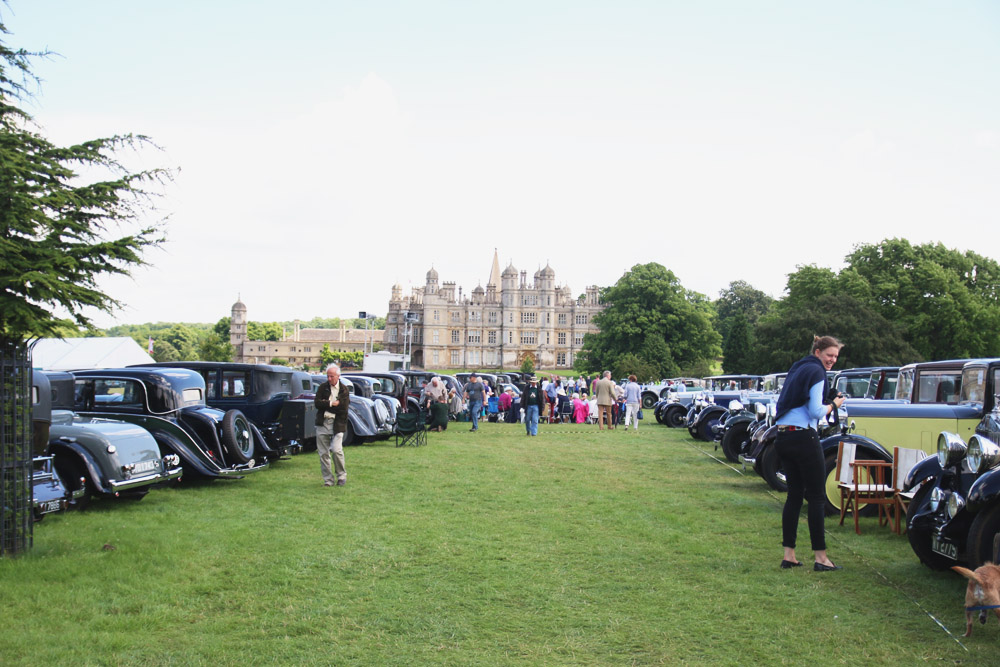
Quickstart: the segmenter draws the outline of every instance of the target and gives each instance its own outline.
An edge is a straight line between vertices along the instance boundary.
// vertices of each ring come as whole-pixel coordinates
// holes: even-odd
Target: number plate
[[[957,560],[957,546],[942,540],[936,533],[931,536],[931,550],[938,554],[953,560]]]
[[[61,508],[61,500],[50,500],[52,501],[47,501],[40,504],[40,513],[47,513],[59,511]]]

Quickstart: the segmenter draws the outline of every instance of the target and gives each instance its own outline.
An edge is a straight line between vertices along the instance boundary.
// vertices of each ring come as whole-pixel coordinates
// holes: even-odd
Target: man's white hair
[[[324,372],[329,372],[330,369],[336,369],[338,375],[341,374],[341,369],[339,365],[335,363],[330,363],[326,368]]]

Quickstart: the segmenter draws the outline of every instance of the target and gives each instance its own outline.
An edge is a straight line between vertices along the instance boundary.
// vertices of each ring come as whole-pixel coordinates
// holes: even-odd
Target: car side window
[[[217,394],[217,390],[216,386],[217,382],[217,372],[213,370],[209,370],[202,373],[206,387],[206,398],[211,399],[215,398]]]
[[[227,370],[222,372],[222,386],[219,396],[224,398],[237,397],[242,397],[246,395],[250,382],[249,371],[231,371]]]
[[[102,406],[127,407],[137,408],[143,406],[142,389],[135,380],[107,379],[94,379],[76,381],[75,406],[79,409],[87,410]]]

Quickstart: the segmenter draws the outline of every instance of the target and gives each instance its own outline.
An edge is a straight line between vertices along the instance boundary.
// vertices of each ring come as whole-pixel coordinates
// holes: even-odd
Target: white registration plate
[[[931,550],[938,554],[953,560],[957,560],[957,546],[953,544],[944,541],[936,534],[932,534],[931,539]]]
[[[52,500],[40,503],[40,513],[47,513],[59,511],[61,508],[61,500]]]

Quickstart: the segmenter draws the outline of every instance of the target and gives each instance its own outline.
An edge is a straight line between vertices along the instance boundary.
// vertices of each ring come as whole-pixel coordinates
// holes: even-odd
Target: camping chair
[[[893,503],[893,531],[898,534],[902,534],[905,530],[906,526],[902,519],[906,514],[908,504],[915,494],[915,491],[903,492],[902,485],[911,469],[928,455],[924,450],[895,447],[893,451],[893,463],[891,480]]]
[[[848,509],[853,513],[856,533],[860,535],[859,515],[862,504],[878,505],[879,526],[890,524],[888,508],[893,502],[892,489],[885,481],[886,473],[893,467],[890,462],[879,460],[863,460],[854,458],[856,453],[855,444],[840,442],[838,450],[838,487],[841,493],[841,526]]]
[[[426,444],[426,438],[425,415],[423,411],[402,412],[398,413],[395,428],[395,441],[397,447],[406,446],[418,446]]]
[[[487,421],[492,422],[497,422],[499,417],[499,399],[495,396],[490,396],[487,401]]]
[[[564,400],[559,407],[559,418],[562,423],[571,423],[573,420],[573,405],[572,400]]]

